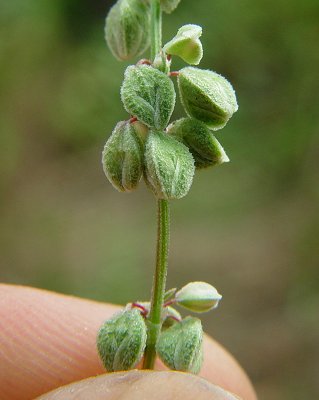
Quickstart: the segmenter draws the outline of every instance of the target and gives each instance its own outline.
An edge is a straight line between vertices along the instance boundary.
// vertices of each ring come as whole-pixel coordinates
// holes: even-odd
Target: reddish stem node
[[[145,316],[147,315],[148,311],[145,307],[138,303],[134,302],[133,304],[132,302],[132,308],[137,308],[141,310],[142,311],[142,315]]]
[[[178,322],[182,322],[180,321],[182,320],[174,316],[171,315],[166,318],[170,318]]]
[[[175,303],[176,302],[175,299],[172,299],[168,300],[168,301],[164,303],[163,307],[166,307],[171,305]]]
[[[171,71],[169,75],[173,77],[175,77],[179,75],[181,73],[178,71],[172,71],[172,73]]]
[[[152,64],[150,60],[146,59],[142,59],[138,61],[136,65],[150,65]]]
[[[135,122],[138,121],[137,117],[131,117],[129,121],[130,125],[131,124]]]

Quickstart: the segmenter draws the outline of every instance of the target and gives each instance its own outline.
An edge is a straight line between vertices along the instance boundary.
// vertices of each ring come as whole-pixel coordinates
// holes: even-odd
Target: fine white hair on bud
[[[201,42],[199,39],[202,33],[202,28],[197,25],[189,24],[181,27],[178,31],[175,37],[165,45],[163,49],[167,54],[179,56],[182,59],[189,64],[195,65],[199,64],[203,56],[203,50]]]
[[[158,199],[178,199],[184,197],[188,192],[191,186],[195,169],[193,157],[186,146],[164,132],[151,130],[148,136],[145,146],[145,172],[144,177],[146,182]]]
[[[166,366],[174,370],[188,372],[198,374],[200,371],[203,359],[202,343],[203,339],[203,332],[201,322],[198,318],[191,317],[187,317],[180,322],[174,324],[167,329],[163,330],[160,336],[156,347],[157,353]]]
[[[196,168],[200,169],[222,164],[222,163],[229,162],[229,159],[223,148],[206,124],[193,118],[182,118],[182,119],[175,121],[168,126],[167,133],[183,143],[184,145],[188,147],[194,159]]]
[[[130,124],[128,121],[122,121],[117,124],[105,145],[102,155],[102,161],[104,173],[114,188],[122,192],[130,192],[136,188],[143,174],[143,136],[145,133],[146,127],[139,123]]]
[[[218,292],[215,287],[205,282],[190,282],[177,292],[175,296],[176,303],[181,306],[185,308],[194,312],[200,313],[207,312],[217,307],[219,302],[222,297]]]
[[[231,117],[238,109],[235,92],[231,84],[222,76],[210,70],[203,70],[193,67],[186,67],[179,71],[178,78],[178,83],[181,101],[188,116],[195,118],[205,123],[210,129],[217,130],[223,128]]]
[[[165,129],[168,124],[175,106],[175,100],[176,96],[173,83],[169,77],[164,73],[151,66],[145,65],[138,65],[134,66],[130,66],[126,69],[123,84],[121,90],[121,97],[124,107],[130,114],[135,116],[140,121],[151,128],[160,129]]]
[[[141,54],[150,46],[150,13],[148,1],[138,0],[118,0],[109,12],[106,19],[105,32],[105,38],[112,53],[118,60],[128,60]]]
[[[134,368],[141,359],[143,355],[146,344],[147,330],[145,322],[139,311],[135,308],[130,310],[126,310],[116,315],[112,318],[106,321],[100,328],[97,339],[97,348],[102,361],[106,369],[110,372],[128,370]]]

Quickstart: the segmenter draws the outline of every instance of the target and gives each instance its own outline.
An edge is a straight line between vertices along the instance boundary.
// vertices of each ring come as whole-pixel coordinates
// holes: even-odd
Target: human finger
[[[203,379],[193,375],[179,372],[167,371],[156,372],[150,371],[139,371],[135,370],[133,371],[107,374],[96,377],[83,380],[63,387],[53,391],[40,397],[35,400],[84,400],[88,399],[93,400],[139,400],[143,399],[162,400],[225,400],[234,400],[239,398],[217,386]]]
[[[96,334],[101,324],[119,310],[117,306],[105,304],[26,287],[6,285],[0,285],[0,321],[1,325],[0,334],[0,376],[1,398],[5,400],[24,400],[31,399],[41,394],[63,385],[105,372],[99,359],[96,348]],[[236,393],[247,400],[254,400],[255,396],[251,385],[245,374],[233,358],[220,346],[216,342],[206,338],[204,344],[205,360],[201,375],[210,381],[232,392]],[[158,362],[158,368],[162,368]]]

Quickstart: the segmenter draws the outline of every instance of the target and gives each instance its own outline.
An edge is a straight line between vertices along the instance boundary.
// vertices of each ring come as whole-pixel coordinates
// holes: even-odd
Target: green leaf
[[[184,118],[173,122],[168,127],[167,132],[187,146],[192,154],[194,159],[196,168],[200,169],[221,164],[225,162],[229,162],[229,159],[220,143],[218,141],[214,136],[209,128],[202,122],[193,118]]]
[[[202,28],[197,25],[188,24],[181,27],[174,38],[164,46],[163,50],[168,54],[178,56],[188,63],[188,64],[197,65],[199,64],[202,58],[203,54],[203,50],[201,42],[199,39],[202,33]]]
[[[127,310],[118,314],[103,324],[99,331],[97,339],[97,346],[99,354],[106,369],[110,372],[133,369],[141,359],[143,355],[146,344],[147,332],[145,321],[138,310],[133,309],[131,310]]]
[[[126,69],[124,81],[121,90],[121,96],[125,109],[132,115],[149,127],[162,130],[167,126],[175,106],[175,93],[174,86],[171,80],[167,75],[152,67],[147,65],[140,65],[136,66],[130,66]]]
[[[160,131],[150,131],[145,146],[145,180],[157,197],[163,199],[178,199],[184,197],[188,192],[191,186],[195,169],[193,157],[186,146],[165,133]]]
[[[106,19],[105,32],[105,37],[108,45],[113,55],[120,60],[128,60],[141,54],[150,46],[150,9],[148,4],[146,1],[136,0],[118,0],[109,12]]]
[[[181,70],[178,76],[178,83],[181,100],[187,114],[203,122],[214,130],[220,129],[224,127],[233,114],[238,108],[236,97],[235,93],[230,83],[222,76],[210,70],[203,70],[192,67],[186,67]]]
[[[102,161],[104,173],[114,188],[122,192],[130,192],[136,188],[142,176],[144,166],[143,145],[140,137],[142,130],[140,122],[139,125],[131,124],[127,121],[122,121],[117,124],[105,145],[102,155]]]
[[[160,358],[166,366],[174,370],[189,372],[196,374],[199,373],[202,363],[203,354],[202,350],[203,332],[201,322],[199,319],[191,317],[187,317],[179,323],[174,324],[170,327],[161,333],[156,347],[157,352]]]

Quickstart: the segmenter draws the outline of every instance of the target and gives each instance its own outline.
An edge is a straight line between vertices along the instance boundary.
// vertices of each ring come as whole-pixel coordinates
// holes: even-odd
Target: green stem
[[[162,13],[161,9],[160,0],[151,0],[151,29],[150,27],[151,33],[151,61],[153,61],[156,55],[157,55],[161,48],[162,44]]]
[[[150,312],[147,322],[148,329],[148,333],[146,349],[144,355],[144,360],[143,369],[153,369],[156,357],[156,345],[161,328],[161,317],[164,299],[167,271],[168,248],[169,242],[169,205],[168,200],[158,199],[158,224],[157,243],[156,266],[155,274],[153,280],[152,294]],[[162,35],[162,16],[160,0],[151,0],[151,56],[152,62],[161,49]]]
[[[158,231],[157,244],[156,265],[156,269],[153,281],[153,285],[152,294],[150,314],[147,322],[148,326],[148,333],[147,344],[144,356],[144,360],[143,369],[153,369],[156,357],[156,345],[161,328],[161,316],[164,299],[166,281],[168,260],[169,234],[169,204],[167,200],[160,200],[158,202]]]

